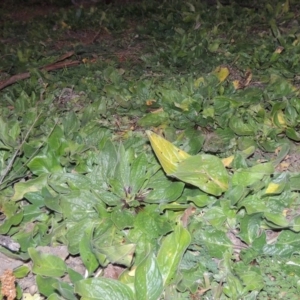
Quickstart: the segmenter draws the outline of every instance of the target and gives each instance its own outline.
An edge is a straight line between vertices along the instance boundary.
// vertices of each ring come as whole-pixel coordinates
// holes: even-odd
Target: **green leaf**
[[[155,240],[171,231],[172,229],[169,219],[161,215],[156,206],[148,205],[141,211],[138,214],[135,218],[134,223],[133,229],[131,229],[127,237],[134,242],[140,242],[140,238],[143,237],[150,241],[154,239]]]
[[[255,290],[260,290],[264,287],[264,283],[262,275],[257,272],[247,270],[245,273],[239,275],[241,278],[245,286],[245,287],[248,291]]]
[[[92,233],[93,235],[94,228],[92,225],[85,230],[85,234],[82,237],[79,243],[79,246],[80,256],[87,270],[89,275],[90,275],[96,270],[99,265],[98,261],[93,251],[91,243]]]
[[[231,299],[241,299],[244,295],[245,291],[243,288],[243,287],[242,283],[238,277],[233,275],[234,274],[228,274],[226,277],[227,282],[226,283],[224,286],[223,291],[228,298]]]
[[[210,256],[221,259],[223,256],[224,252],[225,252],[232,249],[232,244],[229,239],[226,235],[226,233],[222,231],[210,228],[208,228],[203,231],[202,236],[201,238],[210,255]]]
[[[270,212],[266,212],[265,211],[264,216],[267,220],[268,221],[276,225],[275,229],[280,228],[285,228],[289,226],[289,222],[285,217],[283,214],[281,214]]]
[[[263,164],[256,165],[250,168],[244,169],[240,169],[235,172],[232,178],[232,184],[235,185],[239,185],[245,187],[249,186],[264,178],[264,177],[273,173],[274,171],[274,167],[272,163],[261,163]]]
[[[66,300],[58,295],[59,294],[54,293],[50,295],[47,299],[48,300]],[[36,299],[31,299],[34,300]],[[28,300],[30,300],[29,298]],[[37,300],[39,300],[38,298]]]
[[[287,138],[288,137],[292,140],[298,142],[300,142],[300,133],[298,132],[293,128],[287,128],[286,131]]]
[[[69,300],[76,300],[79,298],[75,296],[74,289],[71,285],[65,282],[61,281],[57,281],[52,285],[59,293],[64,299]]]
[[[191,241],[191,237],[189,232],[184,228],[180,225],[177,225],[174,231],[167,236],[166,236],[161,245],[157,255],[157,262],[163,278],[164,285],[168,285],[171,282],[175,275],[179,264],[185,251],[189,245]]]
[[[73,284],[78,281],[84,279],[82,275],[74,270],[70,268],[68,268],[67,271],[71,281]]]
[[[238,207],[244,207],[246,210],[249,215],[260,212],[264,212],[268,210],[268,208],[266,204],[261,198],[259,195],[252,195],[248,196],[238,203]]]
[[[55,293],[56,289],[54,288],[53,284],[58,282],[58,279],[56,278],[42,277],[44,276],[38,275],[36,277],[36,282],[38,289],[40,293],[47,297],[54,293]]]
[[[206,212],[204,217],[212,226],[217,228],[218,229],[222,229],[226,220],[227,220],[227,215],[225,215],[223,209],[220,207],[212,207]]]
[[[22,199],[26,193],[31,192],[35,192],[41,190],[41,188],[47,185],[47,180],[48,174],[44,174],[34,179],[29,180],[25,182],[19,182],[14,185],[14,190],[15,192],[12,198],[10,199],[13,201],[17,201]]]
[[[160,112],[149,113],[140,119],[139,118],[138,125],[144,127],[149,127],[153,126],[156,127],[164,123],[168,122],[169,118],[169,117],[168,113],[162,111]]]
[[[130,176],[130,186],[132,190],[131,192],[132,194],[136,194],[139,192],[147,178],[146,173],[147,173],[148,165],[147,159],[144,153],[142,154],[141,154],[135,159],[131,165]]]
[[[85,230],[89,229],[91,227],[95,226],[95,224],[97,220],[95,219],[89,218],[88,215],[85,215],[85,218],[79,221],[73,222],[71,223],[72,227],[69,228],[66,235],[65,235],[68,241],[68,249],[70,253],[71,254],[75,255],[79,253],[79,244],[85,233]],[[81,211],[77,212],[81,214]]]
[[[121,230],[125,228],[128,228],[133,226],[134,221],[134,217],[133,213],[128,210],[123,210],[119,208],[119,209],[114,210],[111,214],[111,218],[117,228]]]
[[[174,182],[170,180],[164,175],[162,171],[160,171],[152,177],[147,184],[145,188],[146,191],[150,191],[146,196],[146,197],[143,202],[152,203],[160,203],[158,204],[173,202],[177,200],[181,195],[183,191],[184,187],[184,183],[180,182]]]
[[[271,244],[267,244],[263,247],[263,251],[264,255],[272,255],[270,256],[276,255],[284,257],[286,257],[290,256],[293,252],[298,252],[299,248],[300,238],[299,234],[288,230],[285,230],[280,233],[276,242],[277,243]]]
[[[177,168],[175,172],[170,175],[175,177],[183,181],[198,187],[205,192],[217,196],[219,196],[228,189],[228,185],[229,177],[227,172],[221,160],[215,156],[205,154],[203,155],[198,155],[190,157],[179,163]]]
[[[151,251],[146,257],[137,267],[135,271],[135,283],[134,283],[136,294],[136,298],[141,300],[145,299],[146,300],[155,300],[159,299],[163,291],[163,279],[160,271],[158,265],[157,261],[153,253]]]
[[[13,273],[16,278],[22,278],[26,276],[30,271],[30,268],[29,267],[24,265],[25,266],[21,266],[15,269],[14,269]]]
[[[246,215],[240,220],[240,229],[239,236],[242,240],[248,244],[251,244],[260,234],[260,225],[262,218],[262,214],[258,214]]]
[[[75,283],[75,292],[80,295],[82,300],[135,300],[134,294],[132,290],[126,285],[118,281],[106,278],[92,278],[88,279],[82,280]]]
[[[292,175],[289,180],[290,185],[291,189],[291,190],[296,191],[300,191],[300,174],[294,174],[296,175]]]
[[[33,262],[33,264],[32,271],[36,274],[44,276],[55,277],[60,277],[64,275],[67,270],[66,264],[64,262],[61,258],[50,254],[41,253],[33,248],[29,248],[28,253]]]
[[[57,156],[53,153],[52,152],[48,152],[47,154],[35,156],[31,161],[27,164],[33,174],[37,175],[41,175],[44,173],[49,173],[62,172],[63,168],[61,166]]]
[[[20,211],[20,212],[9,218],[5,220],[5,221],[0,227],[0,234],[6,234],[10,229],[13,226],[19,225],[23,218],[23,211]]]
[[[127,266],[130,266],[132,261],[136,245],[134,244],[126,244],[124,245],[118,245],[108,246],[98,247],[98,251],[106,255],[110,262],[119,264]]]
[[[243,121],[241,116],[232,116],[229,121],[229,126],[236,134],[241,136],[248,135],[255,135],[257,130],[258,129],[252,118],[250,116],[248,122],[245,122]]]

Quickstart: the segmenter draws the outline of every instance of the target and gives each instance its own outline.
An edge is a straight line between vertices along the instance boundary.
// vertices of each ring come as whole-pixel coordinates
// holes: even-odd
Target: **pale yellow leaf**
[[[179,163],[190,157],[190,155],[176,147],[171,143],[162,137],[150,131],[146,131],[152,147],[160,163],[164,170],[167,175],[175,173],[177,169],[178,163]]]
[[[214,72],[218,78],[220,82],[221,82],[225,81],[227,77],[228,77],[230,73],[228,68],[226,67],[220,67],[220,66],[216,68]]]

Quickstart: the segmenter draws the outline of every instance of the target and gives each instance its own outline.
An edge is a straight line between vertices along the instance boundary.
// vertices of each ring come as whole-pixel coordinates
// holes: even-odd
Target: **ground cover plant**
[[[300,299],[300,196],[299,99],[300,73],[300,5],[296,1],[168,1],[86,2],[20,0],[1,4],[0,17],[1,34],[0,47],[0,266],[1,299]]]

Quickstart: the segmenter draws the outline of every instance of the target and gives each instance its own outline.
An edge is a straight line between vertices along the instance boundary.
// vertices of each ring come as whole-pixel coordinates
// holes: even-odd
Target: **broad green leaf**
[[[276,243],[271,244],[267,244],[263,247],[263,251],[264,255],[277,256],[287,257],[291,255],[291,254],[299,251],[299,248],[300,238],[299,234],[288,230],[285,230],[280,233],[276,242]]]
[[[288,137],[292,140],[298,142],[300,142],[300,133],[298,132],[293,128],[287,128],[286,131],[287,138]]]
[[[231,205],[234,205],[246,197],[250,190],[242,186],[237,185],[232,187],[224,194],[224,198],[229,199],[231,203]]]
[[[95,255],[92,248],[91,241],[94,229],[92,226],[85,230],[85,234],[82,237],[79,243],[79,246],[80,256],[87,270],[89,275],[90,275],[96,270],[99,265],[99,264]]]
[[[70,268],[68,268],[67,271],[70,279],[73,284],[78,281],[84,279],[82,275],[74,270]]]
[[[243,297],[245,293],[246,292],[243,287],[242,283],[238,277],[233,275],[234,274],[228,274],[226,277],[227,282],[226,283],[223,288],[223,291],[229,299],[242,299],[242,295]]]
[[[54,293],[50,295],[47,299],[48,300],[66,300],[58,295],[59,294]],[[22,300],[41,300],[39,299],[25,299],[25,298]]]
[[[48,144],[50,149],[53,151],[56,151],[61,146],[63,137],[63,131],[61,127],[57,124],[53,130],[47,141]]]
[[[249,245],[260,235],[260,224],[262,220],[262,214],[257,213],[257,214],[248,215],[246,214],[240,221],[240,229],[239,236],[243,241]]]
[[[75,295],[73,286],[72,286],[66,282],[61,281],[57,281],[52,285],[59,293],[65,300],[76,300],[79,298]]]
[[[289,180],[290,186],[292,191],[300,191],[300,174],[294,174],[296,175],[292,175]]]
[[[166,236],[161,245],[157,255],[157,262],[163,278],[164,286],[169,284],[171,282],[175,275],[183,255],[189,245],[191,241],[191,237],[189,232],[179,224],[175,227],[175,231]]]
[[[55,277],[60,277],[64,275],[67,270],[67,268],[65,262],[59,257],[54,255],[42,253],[38,251],[33,248],[29,248],[28,251],[29,255],[33,262],[33,264],[32,271],[36,274],[44,276]]]
[[[120,245],[106,246],[100,247],[99,246],[98,251],[106,255],[110,262],[119,264],[127,266],[130,266],[132,261],[136,245],[134,244],[126,244],[124,245]]]
[[[59,279],[55,278],[44,277],[40,275],[37,275],[36,278],[36,282],[38,289],[38,291],[42,294],[47,297],[54,293],[55,293],[56,289],[53,285],[55,283],[59,282]]]
[[[14,269],[13,273],[16,278],[22,278],[26,276],[30,271],[30,268],[27,266],[24,265],[19,267],[15,269]]]
[[[178,164],[179,163],[190,157],[190,155],[174,146],[174,145],[158,135],[150,131],[146,131],[152,147],[159,161],[167,175],[171,175],[172,173],[176,172]]]
[[[74,111],[70,111],[66,113],[65,114],[63,120],[62,120],[64,132],[66,136],[72,136],[72,134],[78,132],[78,131],[80,127],[80,122],[78,118],[78,117]]]
[[[49,152],[46,154],[36,156],[27,164],[31,171],[36,175],[41,175],[45,173],[52,173],[59,172],[59,173],[63,171],[63,169],[55,153]]]
[[[68,226],[70,227],[65,235],[66,238],[68,242],[68,250],[71,254],[75,255],[79,253],[80,252],[79,247],[80,242],[84,235],[86,230],[97,225],[97,220],[95,216],[95,219],[93,219],[87,215],[86,214],[85,218],[79,221],[74,221],[69,223]]]
[[[75,283],[75,289],[74,287],[75,292],[81,296],[81,300],[136,300],[133,291],[126,285],[118,281],[106,278],[90,278],[79,281]]]
[[[169,121],[169,114],[163,111],[159,111],[157,112],[150,113],[139,119],[138,124],[139,125],[143,127],[149,127],[153,126],[156,127],[160,125]]]
[[[17,146],[17,140],[18,140],[16,135],[20,130],[18,122],[16,122],[12,124],[3,120],[2,116],[0,116],[0,141],[1,145],[3,142],[4,146],[3,148],[7,149],[14,148],[14,150]],[[12,127],[12,129],[9,128]]]
[[[12,198],[10,199],[13,201],[17,201],[22,199],[26,193],[31,192],[35,192],[41,190],[41,188],[47,185],[47,180],[48,174],[43,174],[38,177],[34,179],[29,180],[25,182],[19,182],[14,185],[14,190],[15,192]]]
[[[161,215],[156,206],[148,205],[143,210],[139,212],[135,218],[133,227],[128,234],[128,238],[134,242],[140,242],[140,238],[144,238],[149,241],[156,240],[161,236],[165,235],[172,230],[169,219],[165,216]]]
[[[208,228],[204,230],[201,238],[210,256],[217,258],[222,258],[224,253],[228,250],[231,250],[233,246],[228,237],[227,237],[225,232],[219,230],[213,229],[208,229]]]
[[[273,164],[269,162],[270,163],[264,163],[245,169],[240,169],[235,172],[232,178],[232,184],[235,185],[239,185],[245,187],[249,186],[264,178],[264,176],[270,175],[274,172],[274,168]]]
[[[147,158],[144,153],[142,153],[135,159],[134,160],[131,165],[130,176],[130,185],[132,190],[131,193],[133,194],[137,194],[142,187],[144,183],[147,179],[147,174],[148,165]]]
[[[288,227],[289,223],[289,222],[283,214],[280,214],[272,212],[266,212],[265,211],[264,216],[267,220],[268,221],[275,224],[277,226],[274,228],[284,228]]]
[[[292,221],[291,223],[292,229],[294,232],[300,232],[300,216],[296,216]]]
[[[244,207],[246,210],[248,214],[252,214],[260,212],[264,212],[268,210],[268,208],[265,202],[257,195],[250,195],[248,196],[238,203],[238,207]]]
[[[196,186],[205,192],[217,196],[219,196],[228,189],[228,185],[229,177],[227,172],[221,160],[215,156],[205,154],[203,155],[198,155],[190,157],[179,163],[177,168],[175,172],[170,175],[175,177],[185,182]]]
[[[163,291],[163,279],[160,271],[158,265],[156,258],[151,251],[146,257],[137,267],[135,271],[135,280],[134,287],[135,285],[136,298],[143,300],[143,299],[148,300],[157,300],[160,296]]]
[[[223,209],[220,207],[211,207],[205,214],[204,219],[208,221],[212,226],[218,229],[220,229],[224,226],[224,222],[227,220],[227,216],[224,213]]]
[[[116,206],[121,203],[121,200],[119,196],[109,191],[101,191],[100,195],[99,193],[99,198],[106,204],[109,206]]]
[[[206,194],[202,194],[204,195],[189,196],[187,197],[187,201],[192,201],[196,206],[200,207],[204,207],[213,202],[213,200]]]
[[[134,221],[134,217],[133,213],[128,210],[123,210],[119,208],[119,209],[114,210],[111,214],[111,218],[117,228],[121,230],[125,228],[128,228],[133,226]]]
[[[158,171],[155,175],[151,177],[149,181],[145,187],[145,191],[151,191],[148,193],[146,193],[146,197],[145,197],[144,201],[148,203],[164,203],[176,201],[181,195],[183,191],[184,187],[184,183],[180,182],[174,182],[168,179],[162,171]]]
[[[21,211],[19,212],[13,216],[5,220],[3,224],[0,227],[0,234],[5,234],[9,231],[12,226],[16,226],[20,224],[24,216],[23,211]]]
[[[241,278],[247,292],[254,290],[261,290],[264,286],[264,281],[260,271],[259,268],[247,265],[243,264],[245,263],[240,262],[235,266],[235,270],[239,277]]]
[[[251,118],[249,119],[248,123],[243,122],[242,117],[243,116],[232,116],[229,121],[229,126],[237,135],[244,136],[251,135],[251,136],[256,134],[256,132],[258,129],[258,127]]]

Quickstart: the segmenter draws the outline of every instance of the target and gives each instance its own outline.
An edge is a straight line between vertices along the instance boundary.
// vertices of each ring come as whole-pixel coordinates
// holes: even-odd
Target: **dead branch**
[[[39,70],[48,72],[60,69],[72,67],[80,64],[82,62],[78,60],[72,61],[62,61],[67,58],[68,58],[74,54],[73,52],[68,52],[61,57],[54,63],[44,66],[39,68]],[[0,90],[4,89],[4,88],[24,79],[30,78],[30,72],[27,72],[23,73],[14,75],[7,79],[3,81],[0,81]]]

